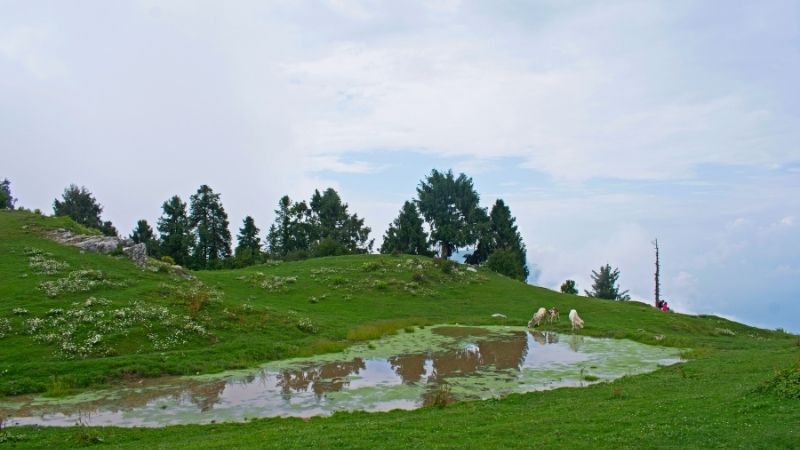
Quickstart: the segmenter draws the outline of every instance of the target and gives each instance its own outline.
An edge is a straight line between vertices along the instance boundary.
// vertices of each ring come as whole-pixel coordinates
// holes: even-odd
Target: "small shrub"
[[[104,442],[103,438],[95,432],[85,428],[85,426],[80,426],[80,431],[75,432],[71,437],[70,441],[77,445],[84,446],[89,445],[100,444]]]
[[[67,382],[61,378],[56,376],[51,376],[50,381],[44,394],[42,395],[45,397],[55,398],[62,397],[73,394],[75,391],[71,384]]]
[[[451,394],[450,387],[447,383],[441,383],[437,388],[432,394],[429,401],[429,405],[439,408],[444,408],[449,404],[453,402]]]
[[[372,262],[368,262],[363,264],[362,266],[362,270],[366,272],[374,272],[379,270],[383,267],[381,266],[383,265],[378,262],[374,261]]]
[[[412,280],[417,283],[422,283],[426,281],[425,273],[421,272],[414,272],[412,275]]]
[[[23,308],[14,308],[12,311],[13,314],[18,316],[27,315],[29,314],[29,311],[27,309]]]
[[[333,239],[329,238],[324,238],[318,243],[316,247],[313,251],[313,255],[316,257],[336,256],[343,255],[349,253],[346,247],[341,243]]]
[[[583,380],[588,381],[586,382],[591,382],[599,380],[599,377],[589,374],[583,376]]]
[[[773,377],[758,388],[757,391],[763,393],[770,393],[783,398],[800,400],[800,359],[793,368],[781,369],[777,369]]]
[[[304,332],[311,334],[316,334],[318,331],[317,327],[315,326],[309,318],[301,318],[297,324],[297,328]]]
[[[457,263],[451,260],[447,259],[438,259],[438,258],[434,260],[434,264],[438,266],[442,273],[449,275],[455,271],[457,267]]]

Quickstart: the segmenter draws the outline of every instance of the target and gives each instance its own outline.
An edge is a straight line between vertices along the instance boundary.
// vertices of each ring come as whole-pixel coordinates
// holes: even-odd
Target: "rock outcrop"
[[[145,243],[138,243],[131,246],[123,248],[123,253],[136,264],[139,268],[145,268],[147,265],[147,251]]]
[[[123,239],[113,236],[85,235],[77,234],[64,229],[57,229],[50,235],[54,240],[60,243],[77,247],[85,251],[107,254],[120,250],[140,267],[146,267],[147,261],[146,247],[144,243],[135,244],[131,239]]]

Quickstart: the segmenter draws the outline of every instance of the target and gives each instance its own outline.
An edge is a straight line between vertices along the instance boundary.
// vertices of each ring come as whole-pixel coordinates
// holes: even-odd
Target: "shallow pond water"
[[[242,421],[257,417],[329,415],[340,410],[380,411],[419,408],[446,394],[451,400],[485,399],[510,394],[568,386],[580,386],[646,372],[680,361],[678,349],[650,346],[626,340],[603,339],[528,330],[521,327],[479,327],[440,326],[403,332],[368,344],[354,346],[345,351],[312,358],[277,361],[256,369],[195,377],[173,377],[139,381],[119,388],[92,391],[70,397],[50,399],[39,396],[21,396],[0,402],[0,417],[6,417],[6,425],[38,424],[59,426],[70,425],[160,426],[179,424]]]

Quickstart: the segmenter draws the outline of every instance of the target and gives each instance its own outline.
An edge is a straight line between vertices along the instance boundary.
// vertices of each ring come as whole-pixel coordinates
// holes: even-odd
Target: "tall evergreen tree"
[[[527,276],[519,262],[519,255],[515,250],[504,247],[493,250],[486,262],[486,267],[494,271],[515,279],[522,281],[526,280]]]
[[[386,232],[380,251],[383,254],[397,252],[406,254],[423,255],[429,256],[433,253],[429,250],[428,241],[428,237],[423,228],[423,221],[414,203],[407,200],[403,205],[398,217],[390,224]]]
[[[280,257],[304,257],[312,253],[317,256],[351,253],[361,253],[369,251],[374,243],[369,238],[370,228],[364,225],[364,219],[359,218],[357,214],[349,215],[347,204],[342,202],[337,192],[330,188],[321,193],[317,189],[308,204],[304,201],[293,203],[288,196],[282,197],[279,202],[275,222],[270,228],[267,238],[268,246],[271,254]]]
[[[118,231],[111,221],[103,221],[100,228],[101,233],[106,236],[118,237],[119,234]]]
[[[231,255],[231,237],[227,215],[220,201],[220,194],[215,193],[208,185],[202,185],[190,199],[190,209],[189,222],[193,230],[195,238],[195,244],[192,251],[192,263],[195,268],[217,268],[221,267],[223,260]]]
[[[103,223],[100,217],[103,209],[97,202],[90,192],[83,186],[79,187],[72,183],[62,194],[62,202],[55,198],[53,207],[55,216],[69,216],[78,223],[87,227],[101,230],[103,227]]]
[[[576,288],[576,284],[574,280],[568,279],[560,286],[560,288],[561,292],[565,294],[576,295],[579,293],[578,289]]]
[[[629,300],[630,298],[626,291],[620,292],[617,283],[620,273],[616,268],[612,269],[610,265],[600,266],[600,272],[592,271],[592,280],[593,278],[592,292],[585,291],[588,297],[615,300]]]
[[[322,194],[316,189],[309,203],[313,228],[311,235],[313,245],[319,246],[324,240],[339,246],[347,253],[361,253],[369,251],[373,244],[369,238],[370,228],[364,225],[364,219],[359,219],[357,214],[349,215],[347,203],[343,203],[338,193],[333,188],[328,188]]]
[[[261,240],[258,235],[260,231],[256,226],[254,220],[251,216],[247,216],[243,221],[243,226],[239,230],[237,237],[237,246],[235,250],[235,256],[237,265],[242,266],[252,265],[260,261],[262,253],[261,246]]]
[[[17,199],[13,197],[10,188],[10,182],[6,177],[0,184],[0,209],[8,209],[13,210],[15,206]]]
[[[189,253],[193,243],[193,237],[188,216],[187,217],[186,203],[181,200],[179,196],[176,195],[163,203],[162,207],[163,213],[161,217],[158,221],[158,228],[160,235],[160,251],[161,255],[170,257],[178,264],[184,266],[189,265]]]
[[[428,177],[420,183],[417,189],[417,205],[422,215],[428,223],[431,231],[431,240],[439,245],[441,258],[448,258],[459,248],[475,243],[478,237],[481,213],[486,214],[479,206],[479,196],[473,186],[472,180],[462,173],[456,179],[451,171],[442,173],[434,169]]]
[[[159,243],[153,230],[146,220],[142,219],[137,222],[137,226],[130,235],[130,239],[135,243],[144,243],[146,247],[148,256],[158,257],[160,252],[159,249]]]
[[[479,264],[488,259],[491,254],[498,249],[507,249],[517,254],[517,262],[519,269],[526,280],[529,274],[526,257],[526,248],[516,225],[516,219],[512,216],[509,208],[502,199],[498,199],[493,206],[487,222],[480,221],[485,224],[481,228],[481,236],[476,249],[473,253],[465,258],[466,262],[473,264]]]

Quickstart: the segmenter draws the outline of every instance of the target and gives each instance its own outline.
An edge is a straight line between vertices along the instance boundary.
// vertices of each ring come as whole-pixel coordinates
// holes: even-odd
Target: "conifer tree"
[[[179,196],[176,195],[163,203],[162,207],[163,213],[161,217],[158,221],[158,228],[160,235],[160,251],[161,255],[170,257],[178,264],[184,266],[188,265],[189,261],[189,253],[193,243],[193,237],[188,216],[187,217],[186,203],[181,200]]]
[[[433,253],[429,250],[428,241],[428,237],[423,228],[423,221],[414,203],[407,200],[403,205],[398,216],[389,226],[384,236],[383,244],[380,249],[380,253],[390,253],[397,252],[405,254],[424,255],[429,256]]]
[[[526,257],[526,248],[516,225],[516,219],[512,216],[509,208],[502,199],[498,199],[492,207],[488,220],[481,223],[481,236],[476,249],[473,253],[465,258],[466,262],[472,264],[480,264],[489,258],[492,253],[498,249],[507,249],[517,254],[517,263],[520,267],[520,271],[524,274],[523,279],[527,279],[529,273]]]
[[[146,247],[148,256],[158,257],[160,252],[159,249],[159,243],[152,228],[146,220],[142,219],[137,222],[137,226],[130,235],[130,239],[135,243],[144,243]]]
[[[620,292],[617,283],[620,273],[616,268],[612,269],[610,265],[600,266],[600,272],[592,271],[592,277],[593,281],[592,292],[585,291],[588,297],[615,300],[629,300],[630,298],[626,291]]]
[[[330,188],[321,193],[316,189],[309,204],[304,201],[293,203],[288,196],[282,197],[279,202],[275,221],[271,227],[267,237],[268,246],[271,254],[278,257],[301,258],[312,254],[316,256],[325,256],[341,254],[369,252],[374,242],[368,238],[371,228],[364,226],[364,219],[359,218],[357,214],[349,215],[347,204],[342,202],[337,192]]]
[[[246,216],[237,236],[237,246],[235,250],[236,261],[238,266],[245,266],[254,264],[260,261],[262,253],[261,246],[261,240],[258,236],[260,230],[255,226],[254,219],[250,216]]]
[[[525,281],[527,276],[519,262],[519,254],[515,251],[504,246],[493,251],[486,262],[486,267],[494,271],[515,279],[522,281]]]
[[[17,199],[13,197],[10,188],[10,182],[6,177],[0,184],[0,209],[8,209],[13,210],[15,206]]]
[[[69,216],[78,223],[87,227],[101,230],[103,227],[103,223],[100,217],[103,208],[86,188],[82,186],[79,188],[76,184],[71,184],[62,195],[62,200],[55,199],[53,208],[55,216]]]
[[[560,288],[561,292],[565,294],[576,295],[579,293],[578,289],[576,288],[576,284],[574,280],[568,279],[560,286]]]
[[[429,176],[422,180],[417,188],[417,206],[428,224],[431,231],[431,240],[439,245],[441,258],[448,258],[460,247],[474,244],[478,237],[481,211],[484,217],[486,212],[479,207],[479,196],[473,186],[472,179],[462,173],[456,178],[451,171],[442,173],[434,169]]]
[[[106,236],[118,237],[118,232],[115,226],[113,225],[111,221],[103,221],[100,228],[101,233]]]
[[[197,192],[190,197],[190,207],[189,222],[194,234],[195,242],[192,251],[192,264],[194,268],[205,269],[221,268],[223,260],[231,255],[231,237],[227,215],[220,201],[220,194],[215,193],[208,185],[201,185]]]
[[[316,189],[309,204],[311,215],[312,231],[310,235],[313,246],[320,247],[325,241],[328,247],[334,246],[342,249],[344,253],[361,253],[369,251],[373,244],[369,238],[370,228],[364,225],[364,219],[360,219],[357,214],[350,215],[347,203],[343,203],[338,193],[333,188],[328,188],[322,194]],[[328,256],[323,253],[318,256]]]

